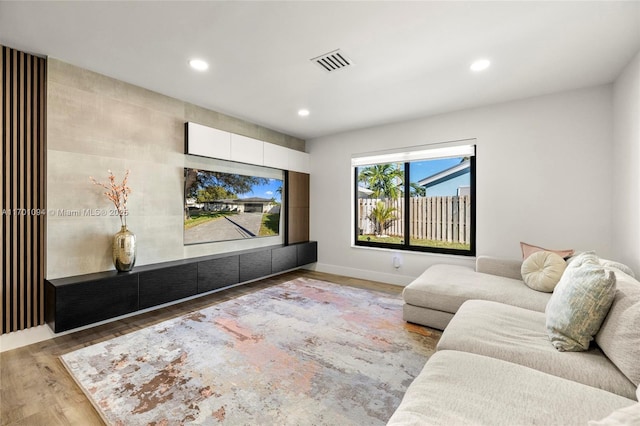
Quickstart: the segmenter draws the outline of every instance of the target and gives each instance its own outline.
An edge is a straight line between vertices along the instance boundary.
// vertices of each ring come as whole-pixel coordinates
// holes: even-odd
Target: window
[[[398,152],[355,156],[352,160],[355,199],[354,212],[354,245],[362,246],[474,256],[475,250],[475,145],[461,145],[439,144]]]

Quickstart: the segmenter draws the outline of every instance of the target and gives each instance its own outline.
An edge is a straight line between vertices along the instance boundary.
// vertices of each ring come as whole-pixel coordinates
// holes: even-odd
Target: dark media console
[[[130,272],[121,273],[110,271],[44,281],[46,302],[45,316],[47,324],[56,333],[87,325],[192,296],[286,271],[317,261],[317,242],[306,242],[287,246],[280,245],[136,267]]]

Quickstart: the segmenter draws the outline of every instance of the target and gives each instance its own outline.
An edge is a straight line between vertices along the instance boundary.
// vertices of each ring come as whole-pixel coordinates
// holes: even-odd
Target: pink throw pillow
[[[532,245],[522,242],[520,242],[523,260],[530,256],[532,254],[539,251],[544,251],[551,252],[557,254],[564,259],[573,255],[574,251],[573,249],[563,250],[558,250],[548,249]]]

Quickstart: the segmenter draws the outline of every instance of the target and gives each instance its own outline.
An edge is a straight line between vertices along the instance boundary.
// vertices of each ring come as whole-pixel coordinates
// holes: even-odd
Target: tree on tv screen
[[[211,202],[218,200],[229,199],[234,199],[238,198],[237,194],[230,192],[219,186],[210,186],[197,190],[196,202],[200,203]]]
[[[194,169],[185,169],[185,197],[195,199],[199,202],[213,201],[221,199],[231,199],[238,198],[238,195],[251,192],[254,185],[268,184],[269,179],[265,178],[252,176]],[[186,208],[185,213],[187,217],[190,216]]]

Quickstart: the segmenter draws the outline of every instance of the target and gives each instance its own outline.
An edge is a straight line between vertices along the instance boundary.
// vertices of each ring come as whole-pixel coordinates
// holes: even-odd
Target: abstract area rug
[[[406,324],[402,319],[401,296],[339,285],[306,278],[297,279],[236,298],[178,318],[63,355],[62,362],[109,425],[175,425],[180,424],[225,425],[366,425],[385,424],[399,404],[406,389],[433,352],[438,335],[425,328]]]

